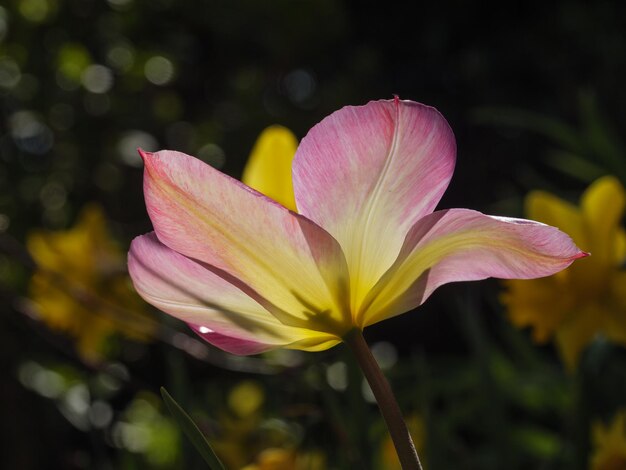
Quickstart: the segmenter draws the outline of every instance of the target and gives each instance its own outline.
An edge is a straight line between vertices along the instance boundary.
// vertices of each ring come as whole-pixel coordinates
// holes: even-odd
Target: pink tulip
[[[138,293],[148,302],[191,325],[206,341],[235,354],[253,354],[280,347],[313,351],[327,349],[342,340],[347,333],[408,311],[422,304],[437,287],[448,282],[485,279],[489,277],[526,279],[548,276],[565,268],[584,255],[567,235],[553,227],[532,221],[491,216],[467,209],[434,210],[451,179],[455,163],[456,145],[452,130],[438,111],[418,103],[396,99],[371,102],[364,106],[342,108],[312,128],[299,146],[291,169],[298,214],[193,157],[174,151],[140,152],[145,162],[144,195],[154,232],[135,238],[129,254],[129,270]]]

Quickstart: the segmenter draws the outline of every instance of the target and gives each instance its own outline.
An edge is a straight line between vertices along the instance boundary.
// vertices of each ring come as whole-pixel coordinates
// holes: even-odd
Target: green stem
[[[389,384],[371,352],[360,330],[354,329],[347,333],[343,339],[354,355],[368,382],[387,425],[403,470],[423,470],[411,437],[397,402]]]

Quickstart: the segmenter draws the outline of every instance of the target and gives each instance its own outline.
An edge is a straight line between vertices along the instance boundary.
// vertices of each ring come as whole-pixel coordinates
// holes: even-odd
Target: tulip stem
[[[396,399],[388,382],[371,352],[360,330],[354,329],[347,333],[343,339],[354,355],[368,382],[387,425],[403,470],[423,470],[418,455]]]

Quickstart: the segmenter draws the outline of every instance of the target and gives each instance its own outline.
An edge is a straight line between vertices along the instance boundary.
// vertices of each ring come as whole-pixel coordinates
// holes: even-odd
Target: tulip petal
[[[309,218],[328,231],[342,246],[348,263],[351,279],[352,308],[356,309],[365,295],[397,257],[407,233],[416,221],[434,210],[451,178],[455,162],[456,145],[452,131],[444,118],[433,108],[413,102],[396,100],[370,102],[364,106],[343,108],[327,117],[311,129],[298,148],[293,166],[294,190],[299,212]]]
[[[242,180],[245,184],[273,199],[289,209],[296,211],[291,172],[292,163],[298,144],[296,137],[288,129],[281,126],[270,126],[262,132],[254,146],[243,173]]]
[[[527,279],[547,276],[566,268],[576,259],[586,256],[572,241],[569,236],[553,227],[527,220],[496,217],[465,209],[451,209],[433,213],[418,221],[408,234],[398,258],[368,296],[357,316],[357,325],[366,326],[407,311],[423,303],[434,290],[442,284],[458,281],[480,280],[490,277]]]
[[[264,306],[283,324],[342,335],[351,327],[351,316],[346,303],[348,296],[348,275],[344,256],[337,242],[325,231],[306,218],[292,212],[265,196],[190,156],[174,151],[162,151],[155,153],[142,153],[145,162],[144,193],[147,209],[159,240],[173,250],[229,274],[258,293]]]
[[[252,296],[259,298],[250,288],[222,273],[178,253],[161,243],[153,232],[136,238],[131,245],[128,261],[129,271],[136,289],[144,299],[161,310],[186,322],[208,342],[231,353],[240,354],[253,354],[279,347],[314,350],[336,339],[331,335],[283,325],[256,300]]]

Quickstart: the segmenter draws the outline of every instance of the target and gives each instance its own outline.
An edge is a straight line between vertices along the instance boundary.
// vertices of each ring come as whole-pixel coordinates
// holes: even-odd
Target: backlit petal
[[[451,209],[430,214],[415,224],[407,236],[398,259],[368,296],[358,316],[357,323],[366,326],[409,310],[421,304],[440,285],[456,281],[481,280],[489,277],[526,279],[548,276],[569,266],[575,259],[585,256],[566,234],[552,227],[526,220],[496,217],[465,209]]]
[[[263,131],[255,144],[243,173],[242,181],[247,185],[280,203],[291,210],[296,210],[295,198],[293,193],[292,174],[292,163],[298,144],[296,137],[288,129],[281,126],[271,126]]]
[[[162,151],[157,153],[143,153],[145,165],[144,192],[148,212],[159,240],[172,249],[186,256],[203,262],[227,273],[256,291],[265,302],[263,306],[285,325],[308,328],[342,335],[351,325],[351,317],[345,304],[348,297],[348,277],[344,256],[337,242],[325,231],[304,217],[293,213],[274,201],[194,158],[178,152]]]
[[[365,295],[397,258],[407,232],[418,219],[433,211],[449,183],[454,168],[456,147],[453,134],[447,122],[435,109],[417,103],[397,100],[373,101],[364,106],[344,108],[332,114],[311,129],[298,148],[293,167],[294,188],[298,211],[327,230],[342,246],[348,263],[351,279],[352,307],[355,311]]]
[[[130,273],[136,289],[145,300],[163,311],[188,323],[207,341],[229,352],[240,354],[252,354],[278,347],[296,347],[300,349],[314,349],[333,340],[332,336],[306,329],[284,326],[258,302],[259,296],[248,287],[220,272],[188,258],[172,250],[160,242],[153,232],[136,238],[132,243],[128,261]]]

